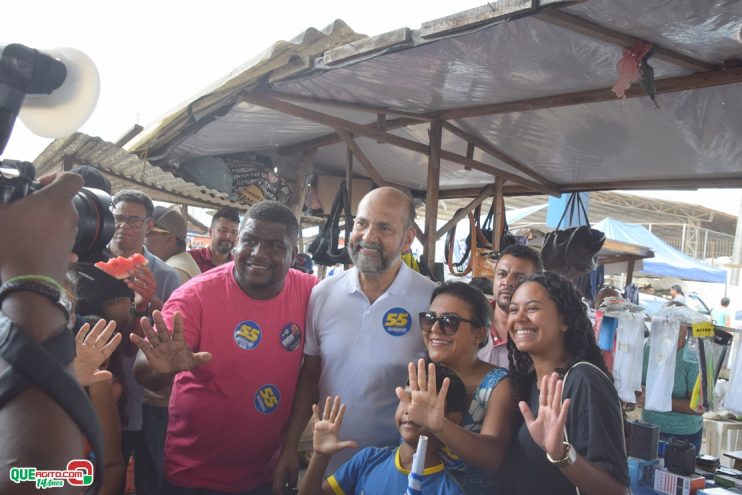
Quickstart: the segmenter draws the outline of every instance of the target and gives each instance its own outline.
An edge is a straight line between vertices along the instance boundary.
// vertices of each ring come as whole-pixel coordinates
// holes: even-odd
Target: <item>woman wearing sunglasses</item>
[[[507,493],[520,494],[548,493],[557,495],[576,494],[625,495],[629,481],[623,431],[623,418],[618,396],[604,362],[579,294],[571,282],[556,273],[544,272],[530,277],[517,288],[511,299],[508,319],[510,370],[523,418],[522,424],[516,427],[516,435],[502,470]]]
[[[431,360],[451,368],[462,380],[466,388],[469,407],[461,427],[447,420],[443,417],[442,397],[444,392],[436,396],[434,387],[428,392],[428,377],[423,363],[409,365],[412,401],[408,411],[413,421],[429,429],[446,445],[446,453],[451,461],[450,467],[467,494],[487,494],[498,493],[496,472],[503,460],[510,436],[515,409],[512,389],[506,376],[507,371],[480,360],[477,356],[478,350],[485,345],[491,321],[491,306],[481,291],[461,282],[447,282],[436,288],[432,295],[429,310],[419,315],[423,338]]]

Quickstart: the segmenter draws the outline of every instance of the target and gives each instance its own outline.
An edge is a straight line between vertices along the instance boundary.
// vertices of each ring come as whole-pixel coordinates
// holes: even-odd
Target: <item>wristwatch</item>
[[[561,459],[553,459],[547,451],[546,455],[551,464],[559,468],[570,466],[576,462],[577,458],[577,452],[571,444],[567,442],[563,442],[566,451],[565,456]]]
[[[0,303],[8,295],[14,292],[24,291],[36,293],[47,298],[59,309],[63,312],[66,321],[68,320],[72,307],[72,303],[64,292],[49,284],[40,281],[32,280],[19,280],[15,281],[11,280],[0,287]]]

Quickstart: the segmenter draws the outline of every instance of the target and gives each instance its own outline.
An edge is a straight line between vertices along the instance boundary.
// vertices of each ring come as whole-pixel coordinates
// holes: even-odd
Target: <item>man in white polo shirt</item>
[[[417,315],[427,310],[435,284],[402,263],[401,253],[410,247],[415,235],[414,227],[415,211],[411,198],[401,191],[390,187],[381,187],[367,194],[360,202],[349,242],[349,252],[355,267],[340,274],[325,279],[312,290],[307,316],[307,337],[304,360],[291,417],[281,457],[274,473],[274,493],[285,483],[295,483],[298,470],[297,445],[311,412],[311,404],[339,394],[348,406],[338,438],[356,441],[359,449],[371,445],[396,445],[400,437],[393,418],[398,402],[394,389],[407,381],[407,364],[426,354]],[[333,457],[327,472],[332,472],[358,450],[347,449]]]

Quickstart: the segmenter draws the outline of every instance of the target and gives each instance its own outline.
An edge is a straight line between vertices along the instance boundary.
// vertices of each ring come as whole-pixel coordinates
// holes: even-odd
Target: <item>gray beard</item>
[[[349,250],[350,256],[354,266],[362,273],[367,274],[372,274],[381,273],[389,269],[391,265],[391,260],[382,254],[378,259],[364,255],[353,249]]]

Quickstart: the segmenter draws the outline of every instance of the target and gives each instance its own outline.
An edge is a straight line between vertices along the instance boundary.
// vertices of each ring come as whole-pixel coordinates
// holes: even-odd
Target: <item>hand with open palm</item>
[[[313,448],[315,452],[331,456],[344,449],[357,447],[356,443],[352,441],[339,441],[338,434],[346,408],[345,404],[341,405],[339,396],[335,396],[334,401],[331,397],[327,397],[322,415],[320,415],[320,410],[317,404],[312,405],[313,415]]]
[[[75,373],[79,383],[83,386],[88,386],[94,383],[112,379],[111,371],[102,370],[113,352],[122,340],[122,335],[118,333],[114,334],[116,323],[113,319],[107,323],[102,318],[91,328],[89,323],[83,324],[75,337],[75,354],[74,365]]]
[[[189,371],[211,360],[211,353],[205,352],[194,353],[188,348],[183,335],[183,320],[179,312],[174,312],[172,333],[168,328],[160,312],[155,310],[152,315],[155,324],[156,332],[147,318],[142,318],[141,323],[146,339],[140,337],[133,333],[130,336],[131,341],[143,352],[152,368],[159,373],[166,374]]]
[[[534,418],[531,410],[526,402],[522,401],[518,404],[529,431],[535,443],[554,459],[561,459],[565,456],[564,439],[564,430],[570,399],[561,401],[563,385],[558,373],[554,372],[550,376],[543,376],[539,396],[539,407],[537,417]]]
[[[410,391],[409,395],[400,387],[396,387],[396,393],[401,403],[406,406],[408,415],[413,422],[426,428],[434,434],[442,430],[445,418],[445,402],[450,382],[448,378],[444,379],[440,392],[436,392],[436,377],[435,364],[430,362],[426,373],[425,361],[420,358],[416,368],[414,363],[409,363],[408,368]]]

